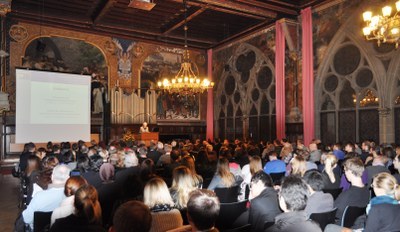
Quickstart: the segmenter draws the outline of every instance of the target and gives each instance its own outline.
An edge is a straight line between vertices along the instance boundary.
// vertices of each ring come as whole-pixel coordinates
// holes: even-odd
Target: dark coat
[[[268,188],[268,187],[262,191],[259,196],[256,197],[250,201],[249,218],[249,222],[252,226],[252,231],[263,231],[265,222],[273,222],[276,216],[283,212],[280,210],[277,193],[273,188]]]
[[[381,232],[396,231],[400,231],[400,205],[386,204],[378,204],[372,206],[369,212],[364,232]]]

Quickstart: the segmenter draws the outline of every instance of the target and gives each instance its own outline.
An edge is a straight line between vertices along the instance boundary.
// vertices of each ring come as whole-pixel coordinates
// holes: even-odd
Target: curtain
[[[281,139],[286,137],[285,132],[285,116],[286,118],[285,110],[285,38],[282,26],[282,22],[278,21],[276,23],[276,38],[275,45],[276,43],[275,60],[275,64],[276,98],[276,131],[277,139]]]

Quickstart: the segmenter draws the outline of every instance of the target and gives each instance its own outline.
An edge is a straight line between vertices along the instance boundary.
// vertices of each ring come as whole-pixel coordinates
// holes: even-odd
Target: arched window
[[[275,125],[275,88],[274,67],[270,60],[258,49],[248,44],[242,44],[236,50],[231,60],[225,66],[217,91],[215,103],[219,118],[217,119],[218,125],[219,137],[230,139],[249,137],[256,141],[261,140],[271,140],[276,138]],[[248,134],[244,134],[246,130]]]

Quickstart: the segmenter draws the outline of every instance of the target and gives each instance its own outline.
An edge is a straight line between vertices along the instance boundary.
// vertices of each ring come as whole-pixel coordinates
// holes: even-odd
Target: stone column
[[[389,108],[380,108],[378,109],[379,115],[379,135],[380,143],[392,143],[395,141],[394,120],[393,110]]]

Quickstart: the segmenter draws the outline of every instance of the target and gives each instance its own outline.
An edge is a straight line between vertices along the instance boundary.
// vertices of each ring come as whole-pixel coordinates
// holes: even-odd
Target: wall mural
[[[107,102],[108,68],[104,56],[98,48],[81,40],[58,37],[42,37],[34,40],[27,46],[24,57],[22,59],[22,67],[26,68],[56,72],[79,73],[92,76],[92,94],[91,109],[93,114],[98,114],[104,112],[104,106]]]
[[[148,89],[155,89],[157,85],[157,81],[165,77],[172,77],[179,71],[182,60],[183,49],[179,49],[167,50],[161,46],[156,54],[154,53],[148,56],[143,63],[141,71],[141,80],[140,85],[141,91],[141,96],[143,99]],[[182,96],[178,94],[173,95],[162,92],[158,92],[157,105],[157,112],[156,114],[157,120],[200,120],[200,106],[199,102],[200,97],[198,95],[190,96]],[[192,67],[197,76],[199,72],[196,64],[192,63]]]
[[[318,68],[326,54],[326,50],[330,42],[339,29],[346,21],[355,10],[359,7],[361,0],[353,0],[351,1],[345,1],[332,7],[330,7],[325,10],[320,11],[313,13],[313,35],[314,41],[313,45],[314,49],[314,69]]]

